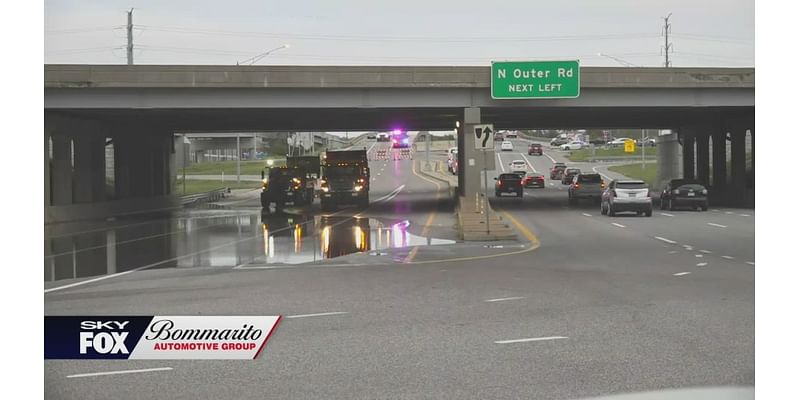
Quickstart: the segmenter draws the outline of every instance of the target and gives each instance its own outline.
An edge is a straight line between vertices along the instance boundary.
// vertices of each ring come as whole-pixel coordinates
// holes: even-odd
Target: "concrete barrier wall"
[[[45,224],[64,222],[68,222],[91,219],[97,219],[164,210],[176,209],[181,207],[181,202],[179,197],[175,196],[163,196],[159,197],[137,198],[104,202],[78,204],[59,206],[45,206]]]

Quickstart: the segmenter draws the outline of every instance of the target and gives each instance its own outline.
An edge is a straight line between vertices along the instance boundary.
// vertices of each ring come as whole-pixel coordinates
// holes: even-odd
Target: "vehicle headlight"
[[[707,193],[707,189],[703,189],[701,193],[704,195],[708,194]]]
[[[355,185],[354,190],[357,191],[357,192],[362,190],[363,188],[363,186],[361,185]]]
[[[321,186],[321,190],[324,192],[328,192],[329,190],[330,189],[326,186]]]

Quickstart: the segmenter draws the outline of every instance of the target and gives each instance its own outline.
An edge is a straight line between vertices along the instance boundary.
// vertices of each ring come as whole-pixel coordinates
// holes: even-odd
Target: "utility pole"
[[[127,13],[127,65],[133,65],[133,33],[132,15],[133,9],[130,9]]]
[[[669,22],[669,18],[671,17],[671,13],[662,19],[664,19],[664,26],[663,31],[665,39],[663,50],[665,58],[664,67],[667,68],[671,67],[671,63],[669,60],[669,54],[672,49],[672,43],[669,42],[669,34],[671,30],[671,25]]]

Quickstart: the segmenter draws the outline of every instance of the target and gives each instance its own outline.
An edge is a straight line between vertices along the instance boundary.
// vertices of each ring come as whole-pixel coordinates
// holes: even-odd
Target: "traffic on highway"
[[[146,2],[46,3],[43,147],[44,218],[42,286],[45,399],[549,399],[560,400],[751,399],[755,397],[755,296],[756,252],[754,11],[748,2],[718,4],[578,1],[573,4],[515,1],[472,5],[465,2],[371,2],[359,5],[311,0],[307,2]],[[758,260],[760,269],[791,283],[776,266]],[[791,174],[766,160],[770,174]],[[14,185],[8,197],[27,204]]]

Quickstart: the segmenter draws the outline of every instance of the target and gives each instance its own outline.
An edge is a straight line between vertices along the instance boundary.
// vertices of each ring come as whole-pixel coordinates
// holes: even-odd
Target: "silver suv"
[[[570,185],[568,191],[569,204],[573,205],[577,204],[579,199],[590,199],[596,202],[600,202],[603,193],[605,188],[605,185],[600,174],[596,173],[579,173],[573,177],[572,183]]]
[[[612,180],[607,189],[603,192],[601,200],[601,214],[605,215],[614,216],[619,212],[623,212],[627,211],[634,212],[640,215],[652,216],[652,202],[647,184],[640,180]]]

